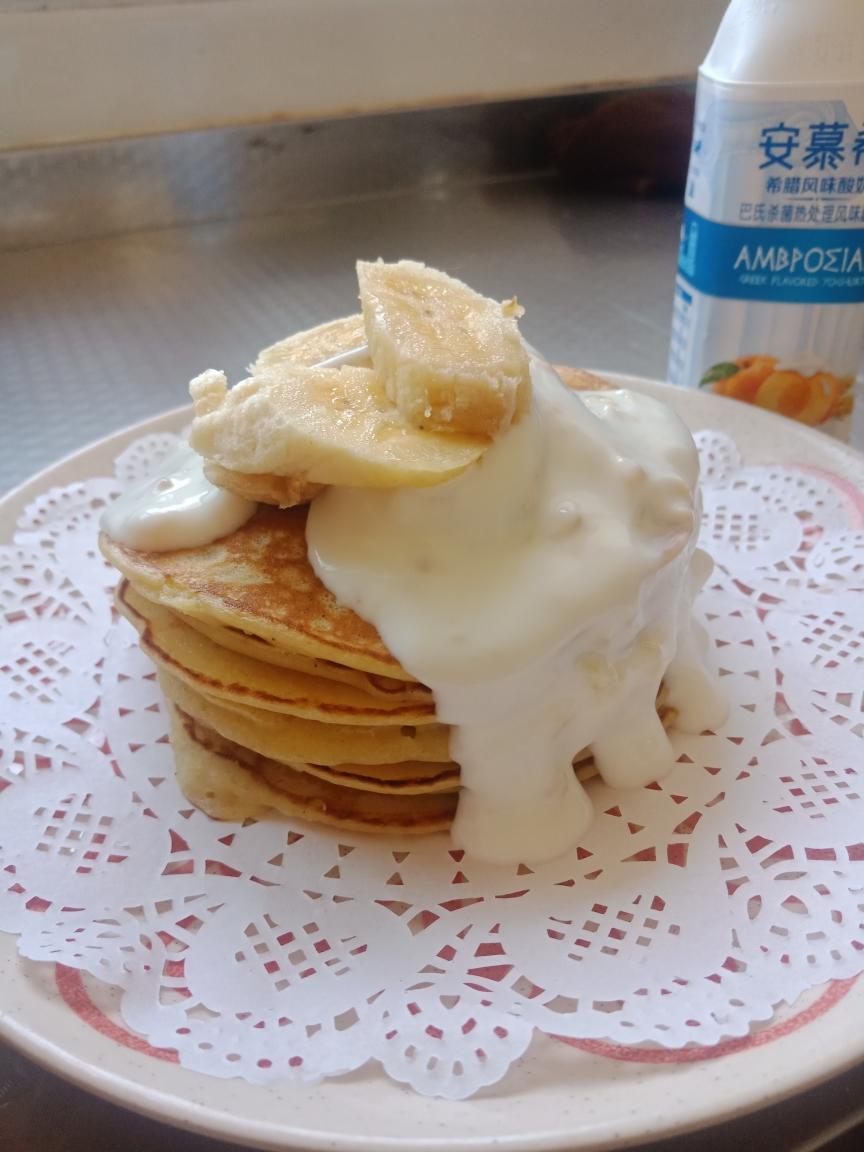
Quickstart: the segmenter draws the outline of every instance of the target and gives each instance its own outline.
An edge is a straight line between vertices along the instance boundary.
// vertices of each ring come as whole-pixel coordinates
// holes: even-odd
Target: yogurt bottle
[[[692,149],[687,182],[671,336],[669,379],[674,383],[732,396],[842,435],[852,409],[854,384],[864,342],[864,0],[732,0],[699,73]]]

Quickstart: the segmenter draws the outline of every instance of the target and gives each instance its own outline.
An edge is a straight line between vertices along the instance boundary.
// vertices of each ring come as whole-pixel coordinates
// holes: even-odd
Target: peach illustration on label
[[[832,418],[848,416],[851,411],[853,376],[840,377],[824,370],[807,374],[792,368],[781,367],[778,358],[761,353],[715,364],[701,378],[699,388],[708,388],[715,393],[748,402],[811,426],[819,425]]]

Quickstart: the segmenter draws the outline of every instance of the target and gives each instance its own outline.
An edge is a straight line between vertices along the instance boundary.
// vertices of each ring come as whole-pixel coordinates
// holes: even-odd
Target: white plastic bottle
[[[687,182],[670,351],[669,378],[673,383],[727,394],[843,435],[852,406],[854,385],[864,342],[864,0],[732,0],[699,74],[692,150]]]

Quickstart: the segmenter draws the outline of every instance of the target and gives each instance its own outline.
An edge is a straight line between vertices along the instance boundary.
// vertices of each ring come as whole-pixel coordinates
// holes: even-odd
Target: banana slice
[[[530,399],[528,360],[514,321],[519,307],[489,300],[440,272],[409,262],[394,264],[357,264],[364,315],[349,316],[297,334],[262,350],[251,370],[253,376],[229,391],[224,374],[209,370],[190,384],[196,412],[189,443],[206,459],[206,474],[215,483],[258,501],[284,506],[307,502],[326,484],[377,487],[423,486],[441,483],[459,474],[480,457],[493,438],[527,407]],[[356,359],[350,367],[313,367],[368,342],[370,355]]]
[[[520,309],[512,302],[504,305],[483,296],[441,272],[411,261],[389,264],[358,262],[357,271],[365,328],[374,367],[385,383],[386,392],[407,421],[418,427],[494,437],[526,410],[531,399],[528,356],[520,338],[515,317]]]
[[[252,375],[283,369],[286,365],[295,364],[310,367],[341,353],[347,352],[365,344],[366,338],[362,315],[356,314],[324,323],[314,328],[297,333],[262,350],[249,370]],[[284,508],[307,503],[324,487],[295,475],[282,476],[271,473],[248,474],[227,468],[209,460],[205,465],[205,474],[210,481],[219,487],[233,491],[247,499]],[[371,367],[371,358],[359,361],[359,366]]]
[[[252,376],[293,363],[310,367],[341,353],[347,352],[365,344],[366,340],[363,318],[359,313],[346,317],[326,322],[313,328],[299,332],[262,350],[249,370]],[[371,367],[371,360],[367,358],[356,365],[362,367]]]
[[[248,500],[287,508],[307,503],[325,487],[297,476],[281,476],[270,473],[250,474],[230,470],[212,461],[205,461],[204,472],[207,479],[214,485],[234,492]]]
[[[248,480],[248,476],[290,477],[293,484],[369,487],[430,486],[455,477],[478,459],[489,444],[488,437],[423,431],[408,423],[388,398],[376,372],[360,367],[314,369],[288,362],[247,379],[229,390],[223,372],[207,371],[189,384],[196,411],[189,439],[193,448],[206,459],[211,475],[226,479],[212,464]]]

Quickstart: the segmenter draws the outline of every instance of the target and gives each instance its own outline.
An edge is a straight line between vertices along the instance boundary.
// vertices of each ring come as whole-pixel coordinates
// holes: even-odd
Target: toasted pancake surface
[[[99,542],[105,557],[149,600],[189,616],[235,628],[261,638],[286,651],[329,660],[364,671],[405,680],[413,679],[387,650],[374,627],[340,604],[318,579],[307,559],[305,531],[306,508],[278,509],[264,505],[242,528],[206,546],[167,552],[148,552],[129,548],[102,534]]]
[[[215,818],[233,820],[262,817],[276,812],[350,830],[384,833],[427,833],[448,828],[456,808],[456,792],[447,792],[418,796],[388,795],[344,787],[269,759],[226,740],[178,708],[171,707],[172,737],[180,786],[191,802]]]
[[[142,648],[159,667],[172,673],[193,688],[229,703],[247,704],[266,710],[331,723],[369,724],[434,723],[435,711],[431,697],[414,701],[396,696],[373,695],[355,686],[266,663],[224,648],[187,624],[179,615],[148,600],[123,581],[114,596],[117,608],[137,629]]]
[[[163,669],[159,677],[164,695],[206,726],[214,729],[228,739],[283,763],[316,763],[324,765],[356,764],[375,765],[413,761],[440,763],[449,761],[449,728],[440,724],[378,726],[329,723],[268,711],[245,704],[227,702],[192,688],[180,678]]]
[[[313,676],[326,678],[353,685],[373,695],[417,701],[428,701],[432,699],[431,689],[415,681],[406,681],[387,676],[364,672],[330,661],[283,650],[263,638],[238,629],[186,615],[181,617],[185,623],[209,638],[221,647],[279,667],[288,668]]]

